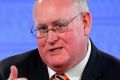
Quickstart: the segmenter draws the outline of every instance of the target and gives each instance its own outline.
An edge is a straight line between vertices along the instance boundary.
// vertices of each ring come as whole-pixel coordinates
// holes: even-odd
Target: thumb
[[[8,79],[9,80],[13,80],[17,78],[18,72],[17,67],[13,65],[12,65],[10,69],[11,71],[10,75]]]

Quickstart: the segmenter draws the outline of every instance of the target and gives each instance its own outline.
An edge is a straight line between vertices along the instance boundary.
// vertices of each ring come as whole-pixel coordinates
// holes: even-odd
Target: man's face
[[[58,34],[51,30],[48,31],[48,36],[42,38],[38,38],[38,45],[39,53],[43,61],[50,67],[54,70],[59,72],[63,72],[68,70],[73,67],[81,61],[84,57],[86,53],[87,49],[87,37],[85,34],[84,26],[83,22],[81,18],[81,13],[80,15],[73,20],[73,21],[68,24],[68,28],[65,32],[61,33]],[[77,15],[78,15],[79,12],[74,5],[72,1],[73,0],[64,0],[64,2],[61,0],[44,0],[40,2],[38,2],[35,4],[34,13],[35,22],[39,25],[43,25],[49,27],[47,28],[52,28],[54,24],[63,24],[67,22]]]

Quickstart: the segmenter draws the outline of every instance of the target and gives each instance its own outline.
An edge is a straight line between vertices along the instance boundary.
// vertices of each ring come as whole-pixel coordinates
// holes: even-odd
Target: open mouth
[[[57,52],[61,51],[63,47],[55,47],[57,48],[53,48],[48,51],[52,52]]]

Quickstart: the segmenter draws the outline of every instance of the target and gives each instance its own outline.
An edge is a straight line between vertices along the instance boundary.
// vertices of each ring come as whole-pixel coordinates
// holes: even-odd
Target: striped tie
[[[53,75],[50,80],[71,80],[69,79],[68,78],[65,74],[59,74],[57,73]]]

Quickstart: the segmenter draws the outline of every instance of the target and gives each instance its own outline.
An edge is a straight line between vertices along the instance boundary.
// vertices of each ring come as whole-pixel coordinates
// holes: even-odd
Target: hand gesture
[[[17,78],[18,72],[18,70],[16,66],[12,65],[10,69],[11,71],[10,75],[9,76],[8,80],[27,80],[27,78]]]

